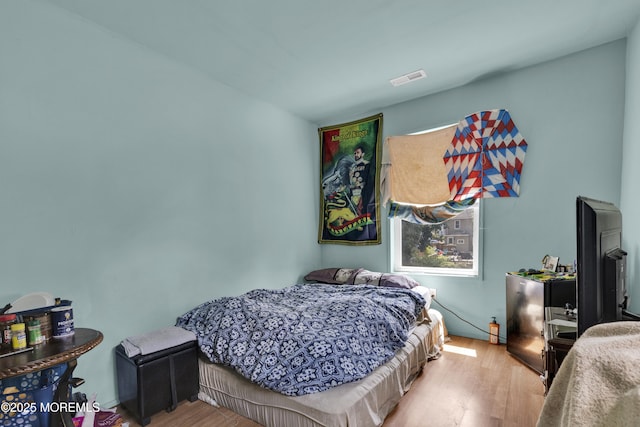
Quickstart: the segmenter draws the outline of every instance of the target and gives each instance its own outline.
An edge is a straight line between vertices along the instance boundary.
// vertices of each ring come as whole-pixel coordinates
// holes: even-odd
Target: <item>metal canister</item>
[[[43,342],[43,337],[41,331],[41,325],[39,320],[36,319],[27,321],[26,325],[27,329],[27,336],[28,346],[32,346],[40,344]]]
[[[53,338],[63,338],[74,334],[74,327],[73,310],[71,306],[59,306],[50,310],[51,316],[52,330]]]

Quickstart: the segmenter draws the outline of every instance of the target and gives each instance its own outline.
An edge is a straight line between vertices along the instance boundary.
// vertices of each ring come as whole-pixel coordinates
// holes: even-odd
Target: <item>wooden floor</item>
[[[450,426],[471,427],[535,427],[544,399],[544,388],[538,374],[507,354],[505,345],[493,345],[484,341],[452,336],[441,357],[427,364],[421,375],[417,378],[412,387],[385,421],[383,427],[446,427]],[[201,401],[191,402],[184,401],[171,413],[162,412],[152,417],[149,427],[171,427],[182,426],[205,427],[258,427],[258,424],[224,408],[216,408]],[[122,409],[118,409],[132,427],[140,426]]]

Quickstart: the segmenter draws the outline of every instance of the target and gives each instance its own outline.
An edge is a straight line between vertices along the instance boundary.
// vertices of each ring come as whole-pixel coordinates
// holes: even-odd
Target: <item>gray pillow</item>
[[[421,284],[408,276],[400,274],[374,272],[360,268],[327,268],[312,271],[305,276],[305,280],[331,284],[366,284],[389,287],[403,288],[410,289]]]
[[[312,271],[305,276],[305,280],[333,284],[353,284],[353,279],[361,269],[339,268],[326,268]]]

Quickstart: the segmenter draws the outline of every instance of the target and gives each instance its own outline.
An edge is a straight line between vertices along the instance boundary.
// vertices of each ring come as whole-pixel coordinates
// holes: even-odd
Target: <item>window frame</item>
[[[482,213],[483,209],[481,199],[478,199],[474,205],[468,209],[473,209],[473,218],[474,222],[472,240],[472,244],[474,255],[472,268],[468,269],[458,268],[428,267],[408,266],[402,265],[402,218],[390,218],[390,256],[391,270],[394,272],[420,275],[443,276],[449,276],[475,278],[479,278],[483,275],[481,270],[482,262]],[[447,221],[458,221],[455,217]],[[451,239],[456,240],[457,238],[452,236]]]

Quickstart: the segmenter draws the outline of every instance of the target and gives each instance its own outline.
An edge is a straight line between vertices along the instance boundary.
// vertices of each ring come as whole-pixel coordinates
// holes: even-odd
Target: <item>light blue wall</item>
[[[112,349],[127,336],[174,324],[176,317],[200,303],[218,296],[238,294],[256,287],[278,288],[298,281],[302,273],[319,265],[320,251],[316,238],[317,198],[317,130],[314,125],[248,97],[80,19],[39,2],[15,1],[0,3],[0,298],[1,306],[28,292],[45,291],[73,301],[76,326],[96,328],[104,333],[104,343],[80,358],[76,375],[87,379],[82,391],[97,394],[100,402],[113,402],[116,398]]]
[[[628,252],[628,271],[631,306],[630,310],[635,313],[640,313],[640,220],[640,200],[638,196],[638,184],[640,180],[640,168],[637,163],[640,158],[640,99],[640,23],[638,23],[628,38],[627,60],[624,138],[621,187],[621,199],[620,206],[623,213],[623,246]]]
[[[326,123],[312,124],[248,97],[45,3],[0,2],[0,301],[7,302],[27,292],[45,290],[73,301],[77,325],[103,330],[106,341],[81,358],[77,374],[88,380],[82,391],[97,392],[100,402],[115,402],[112,348],[126,336],[172,324],[176,316],[207,299],[244,292],[254,287],[280,287],[298,281],[304,272],[322,266],[350,265],[388,271],[388,222],[383,223],[383,245],[364,247],[317,245],[318,173],[317,127],[357,119],[380,111],[368,111],[357,117],[338,117]],[[631,158],[638,157],[637,118],[640,108],[640,36],[638,28],[629,40],[625,156],[622,161],[626,42],[620,41],[528,69],[493,77],[437,95],[384,109],[384,136],[402,134],[457,121],[466,114],[485,108],[508,108],[529,144],[519,199],[487,200],[484,206],[484,266],[481,280],[416,277],[424,284],[438,289],[438,299],[467,319],[484,327],[494,314],[504,324],[504,273],[520,267],[536,266],[544,253],[557,254],[564,263],[575,258],[574,201],[577,193],[621,203],[625,216],[625,238],[633,255],[632,271],[638,271],[638,231],[627,217],[640,211],[632,183],[639,177]],[[485,339],[482,334],[445,313],[450,332]],[[620,169],[624,178],[620,194]]]
[[[483,202],[483,277],[478,279],[414,276],[423,284],[437,289],[439,301],[467,320],[486,329],[491,317],[496,316],[500,324],[505,324],[505,273],[524,267],[539,267],[544,254],[558,255],[562,263],[572,263],[575,257],[575,199],[578,194],[619,203],[622,159],[622,142],[625,90],[625,64],[626,42],[622,40],[560,59],[518,71],[497,75],[453,90],[383,109],[385,136],[404,134],[456,122],[466,115],[482,109],[507,108],[529,144],[523,171],[520,198],[490,199]],[[389,223],[384,221],[382,245],[366,248],[326,245],[322,247],[323,266],[361,266],[373,270],[389,271]],[[444,312],[449,331],[454,334],[485,339],[486,335]],[[363,115],[372,114],[380,111],[366,111]]]

